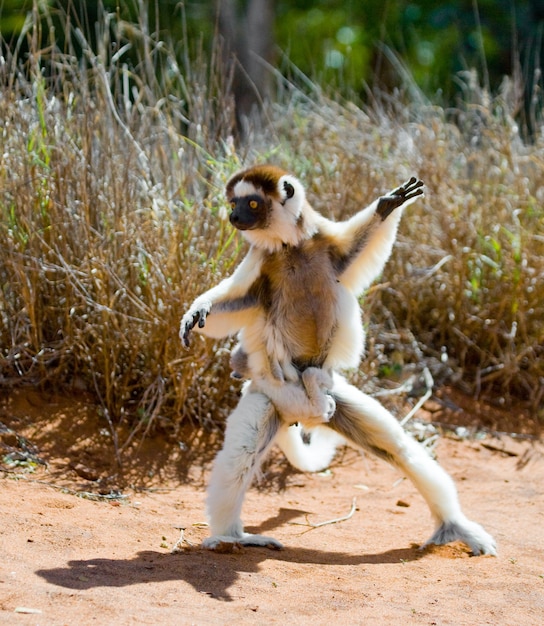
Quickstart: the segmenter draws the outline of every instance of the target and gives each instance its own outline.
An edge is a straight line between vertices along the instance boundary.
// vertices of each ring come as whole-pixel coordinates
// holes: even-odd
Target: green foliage
[[[540,83],[538,66],[543,50],[541,31],[544,14],[539,4],[528,0],[476,0],[416,0],[409,2],[402,0],[351,2],[340,3],[334,0],[275,0],[276,19],[273,25],[278,46],[288,61],[279,65],[286,74],[292,66],[324,87],[367,97],[367,86],[390,89],[403,84],[403,67],[409,76],[428,97],[440,100],[441,104],[452,104],[459,92],[458,74],[475,68],[489,90],[497,91],[505,75],[520,73],[525,85],[525,94],[517,94],[529,107]],[[104,6],[108,21],[114,17],[123,22],[127,31],[135,25],[146,35],[174,42],[178,56],[194,52],[203,41],[207,50],[211,50],[215,33],[214,2],[199,0],[189,3],[181,3],[171,0],[121,2],[117,0],[73,0],[69,3],[52,0],[5,0],[1,7],[2,19],[0,27],[5,42],[15,41],[24,27],[25,15],[34,6],[49,7],[48,27],[43,30],[41,44],[44,48],[53,31],[60,49],[65,49],[63,22],[66,11],[77,27],[86,33],[86,37],[93,49],[100,39],[94,31]],[[233,0],[241,20],[248,0]],[[78,57],[82,54],[77,42],[71,43]],[[137,58],[133,51],[127,50],[123,56]]]
[[[312,8],[304,7],[297,4],[297,9],[286,5],[289,3],[280,3],[276,29],[278,42],[291,64],[321,84],[337,88],[360,90],[369,76],[372,44],[369,33],[362,23],[357,24],[349,20],[345,8],[334,3],[312,3]]]
[[[522,74],[526,91],[517,95],[530,106],[530,93],[541,84],[538,65],[543,50],[540,32],[544,16],[540,8],[529,0],[516,1],[515,8],[509,0],[441,0],[393,1],[384,3],[374,0],[339,4],[330,0],[296,3],[286,0],[278,0],[276,28],[278,44],[297,68],[320,84],[343,89],[344,94],[358,93],[365,98],[367,86],[391,90],[409,77],[428,97],[445,105],[454,103],[460,91],[459,74],[474,69],[483,77],[488,90],[497,91],[505,75]]]

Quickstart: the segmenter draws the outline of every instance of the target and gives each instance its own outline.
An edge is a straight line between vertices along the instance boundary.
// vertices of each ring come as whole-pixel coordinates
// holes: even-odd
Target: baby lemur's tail
[[[319,426],[309,429],[305,428],[298,423],[291,426],[281,425],[276,438],[276,442],[291,464],[299,470],[309,472],[316,472],[326,469],[334,457],[337,447],[345,443],[345,439],[337,433],[326,427]]]

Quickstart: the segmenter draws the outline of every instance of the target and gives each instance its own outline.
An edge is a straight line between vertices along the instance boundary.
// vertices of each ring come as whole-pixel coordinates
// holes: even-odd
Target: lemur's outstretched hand
[[[420,180],[413,177],[411,179],[398,188],[390,192],[385,196],[379,198],[376,213],[381,217],[382,221],[386,219],[392,212],[392,211],[401,206],[410,200],[424,194],[423,189],[424,183]]]

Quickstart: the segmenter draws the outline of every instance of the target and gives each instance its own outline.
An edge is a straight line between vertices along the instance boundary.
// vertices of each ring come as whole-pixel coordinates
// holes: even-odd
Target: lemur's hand
[[[179,335],[185,348],[190,348],[190,343],[189,336],[193,328],[198,324],[198,328],[203,328],[206,322],[206,318],[211,308],[211,304],[208,303],[198,306],[193,305],[183,317],[181,321]]]
[[[392,211],[418,196],[423,195],[424,193],[422,188],[425,184],[421,181],[413,177],[411,179],[398,188],[390,192],[385,196],[379,198],[376,213],[381,217],[382,221],[386,219],[392,212]]]

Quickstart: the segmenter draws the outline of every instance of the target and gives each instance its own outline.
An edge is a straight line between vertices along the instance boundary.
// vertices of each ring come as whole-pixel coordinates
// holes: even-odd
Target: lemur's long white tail
[[[275,441],[293,466],[302,471],[315,472],[326,469],[334,457],[337,447],[345,443],[345,439],[337,433],[328,428],[320,426],[305,430],[299,423],[291,426],[283,425],[277,435]]]

